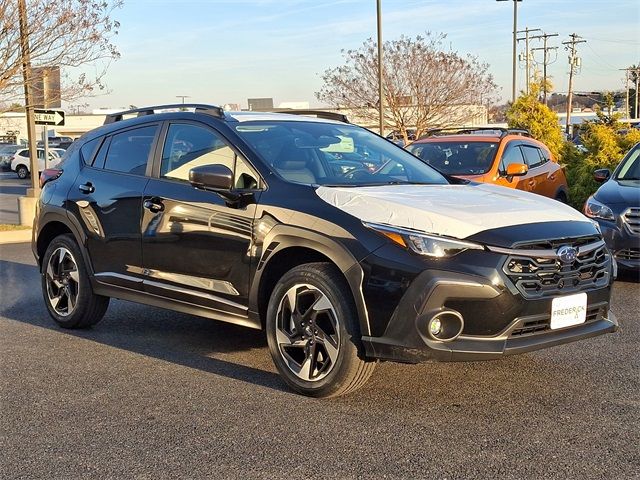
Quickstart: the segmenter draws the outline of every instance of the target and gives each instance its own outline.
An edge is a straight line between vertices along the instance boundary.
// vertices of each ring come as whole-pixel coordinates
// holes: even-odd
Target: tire
[[[110,298],[94,294],[88,276],[81,251],[73,236],[68,233],[57,237],[50,243],[43,257],[41,275],[43,296],[48,312],[56,323],[63,328],[87,328],[99,322],[106,312]]]
[[[275,365],[285,382],[295,391],[307,396],[327,398],[346,394],[356,390],[366,383],[375,368],[375,362],[364,360],[364,350],[361,343],[358,319],[349,286],[337,268],[329,263],[310,263],[295,267],[284,275],[275,286],[268,305],[266,324],[268,346]]]
[[[568,199],[566,194],[562,191],[561,191],[557,193],[555,197],[555,200],[560,202],[566,204],[568,203]]]
[[[22,165],[19,165],[16,169],[16,171],[18,178],[22,179],[26,179],[29,175],[29,171],[26,166]]]

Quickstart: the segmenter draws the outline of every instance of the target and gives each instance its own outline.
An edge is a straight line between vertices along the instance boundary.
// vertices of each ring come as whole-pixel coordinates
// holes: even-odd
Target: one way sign
[[[64,111],[56,110],[48,110],[34,109],[34,116],[36,125],[63,126],[65,123],[65,115]]]

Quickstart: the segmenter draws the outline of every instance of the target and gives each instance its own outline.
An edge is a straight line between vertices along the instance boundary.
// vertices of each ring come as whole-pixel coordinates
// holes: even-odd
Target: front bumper
[[[604,240],[615,258],[619,269],[634,272],[640,272],[640,236],[630,232],[628,226],[620,220],[616,223],[604,220],[596,219],[600,226]]]
[[[442,271],[429,270],[422,273],[416,277],[401,299],[383,335],[378,337],[362,337],[367,356],[380,359],[411,363],[427,361],[471,361],[496,359],[504,355],[517,354],[571,342],[616,331],[619,325],[609,309],[610,293],[610,283],[603,288],[587,290],[587,320],[583,324],[555,330],[549,328],[552,296],[535,299],[526,299],[508,283],[473,275]],[[465,320],[463,331],[458,337],[449,342],[434,340],[427,332],[427,323],[431,316],[444,308],[453,308],[462,313]]]

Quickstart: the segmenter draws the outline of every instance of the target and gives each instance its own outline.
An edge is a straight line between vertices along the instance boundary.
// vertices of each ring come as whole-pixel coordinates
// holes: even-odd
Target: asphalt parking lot
[[[486,363],[401,365],[389,363],[380,364],[370,382],[354,395],[326,401],[304,398],[289,392],[274,371],[262,333],[216,322],[121,301],[113,301],[103,322],[88,331],[62,331],[49,319],[41,299],[38,273],[28,244],[0,245],[0,477],[5,478],[454,478],[639,478],[640,466],[640,284],[631,282],[615,283],[613,307],[622,325],[620,332],[578,343]]]
[[[17,200],[19,196],[25,195],[27,190],[30,186],[30,179],[20,180],[14,172],[4,172],[0,171],[0,224],[15,224],[19,223],[18,206]]]

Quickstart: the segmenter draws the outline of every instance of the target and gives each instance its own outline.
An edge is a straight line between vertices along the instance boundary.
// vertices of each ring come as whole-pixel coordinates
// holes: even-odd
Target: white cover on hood
[[[473,184],[469,185],[397,185],[366,187],[319,187],[316,192],[324,201],[366,222],[379,223],[408,228],[462,239],[483,231],[502,227],[542,222],[563,221],[590,222],[585,216],[571,207],[549,198],[527,192],[489,184]]]

